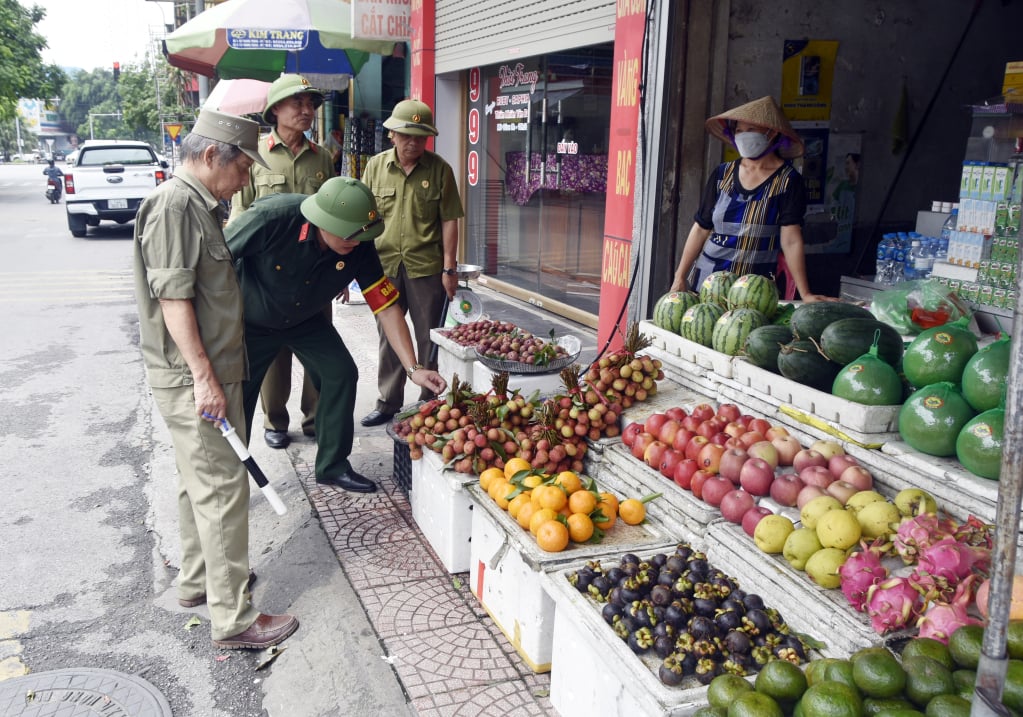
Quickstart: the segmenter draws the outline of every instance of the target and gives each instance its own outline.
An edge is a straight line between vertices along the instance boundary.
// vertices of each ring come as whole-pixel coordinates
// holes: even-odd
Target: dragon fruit
[[[866,611],[870,617],[873,629],[881,634],[904,627],[910,623],[911,619],[918,615],[922,602],[921,595],[906,577],[894,577],[869,587],[867,592]]]
[[[959,542],[971,546],[985,548],[990,551],[993,547],[993,537],[994,525],[984,523],[976,517],[971,514],[966,522],[960,525],[955,531],[953,536]]]
[[[870,547],[861,542],[862,550],[852,554],[838,570],[841,580],[841,589],[851,606],[858,611],[863,612],[866,604],[868,588],[884,580],[888,575],[888,570],[882,564],[880,558],[880,550],[875,547]]]
[[[953,537],[947,537],[931,544],[920,552],[918,558],[918,570],[939,578],[943,578],[953,585],[957,585],[974,571],[975,566],[979,569],[985,568],[985,563],[990,563],[990,550],[982,547],[974,547],[958,541]]]
[[[904,563],[908,565],[913,564],[923,550],[942,539],[953,535],[957,527],[953,520],[946,518],[940,518],[932,513],[925,513],[914,517],[904,519],[899,526],[893,541],[896,552],[900,555]]]
[[[980,578],[976,574],[966,577],[959,585],[951,602],[932,602],[917,622],[919,630],[919,636],[932,638],[947,644],[950,635],[958,628],[965,625],[983,625],[982,621],[971,618],[967,613],[967,608],[973,596],[973,583]]]

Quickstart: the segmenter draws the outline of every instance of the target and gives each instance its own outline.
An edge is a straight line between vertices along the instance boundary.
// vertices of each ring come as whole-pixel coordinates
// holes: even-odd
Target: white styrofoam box
[[[477,358],[474,347],[461,345],[447,337],[444,329],[432,329],[430,333],[432,342],[438,346],[437,360],[438,364],[437,370],[449,383],[455,373],[461,381],[471,382],[473,377],[473,368]]]
[[[556,605],[552,644],[553,654],[550,688],[550,698],[553,706],[562,717],[591,717],[595,715],[610,717],[689,715],[707,703],[707,687],[697,685],[672,688],[662,684],[656,673],[661,660],[650,655],[639,656],[633,653],[600,617],[599,606],[582,595],[569,584],[567,577],[570,569],[545,574],[542,578],[544,588]]]
[[[542,396],[549,396],[564,392],[564,387],[559,370],[543,374],[509,374],[508,387],[509,391],[518,391],[527,398],[537,391]],[[479,362],[475,361],[471,375],[473,391],[484,394],[492,389],[493,377],[498,373]]]
[[[474,594],[529,667],[538,673],[551,669],[555,604],[542,588],[540,578],[542,572],[561,569],[573,564],[581,566],[586,561],[638,551],[662,551],[690,537],[679,527],[670,527],[651,516],[639,526],[630,526],[619,521],[600,544],[570,545],[564,552],[548,553],[540,549],[532,535],[522,528],[475,484],[467,487],[473,502],[469,581]]]
[[[467,572],[469,568],[473,505],[465,488],[469,484],[478,482],[478,477],[444,469],[442,458],[434,451],[425,449],[421,459],[412,461],[412,485],[410,500],[414,519],[446,569],[451,573]]]
[[[740,384],[771,396],[775,401],[796,407],[843,428],[847,428],[864,433],[889,433],[897,431],[898,416],[901,405],[869,406],[837,397],[831,394],[802,384],[756,366],[744,359],[738,359],[734,366],[733,379]]]
[[[640,325],[640,332],[647,335],[657,342],[658,348],[662,348],[669,354],[675,354],[685,360],[707,369],[711,369],[720,376],[727,378],[732,377],[732,366],[734,358],[660,328],[650,321],[642,321]]]
[[[782,556],[765,554],[757,548],[752,538],[745,534],[740,526],[726,522],[717,522],[708,527],[708,559],[713,566],[738,580],[743,590],[761,595],[766,605],[778,608],[785,620],[795,631],[807,634],[823,642],[824,646],[820,651],[826,657],[845,658],[860,648],[884,644],[884,638],[873,630],[867,616],[854,610],[839,589],[824,589],[811,582],[806,574],[791,567]]]
[[[710,523],[721,518],[720,510],[697,498],[692,494],[633,456],[627,446],[619,444],[604,451],[604,460],[595,468],[593,477],[600,483],[612,480],[623,485],[627,494],[634,497],[642,497],[658,491],[662,496],[647,505],[647,513],[654,515],[665,514],[669,521],[679,524],[696,536],[704,536]]]

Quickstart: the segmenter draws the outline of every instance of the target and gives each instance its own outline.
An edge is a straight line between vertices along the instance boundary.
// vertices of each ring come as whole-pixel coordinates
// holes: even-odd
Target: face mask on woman
[[[757,131],[746,131],[735,134],[734,140],[736,148],[741,157],[748,158],[758,158],[767,152],[771,146],[772,142],[769,136]]]

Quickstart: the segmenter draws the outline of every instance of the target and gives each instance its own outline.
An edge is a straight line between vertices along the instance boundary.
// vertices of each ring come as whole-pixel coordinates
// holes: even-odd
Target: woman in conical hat
[[[803,301],[809,302],[832,299],[811,293],[806,274],[802,232],[806,201],[803,180],[789,160],[803,155],[804,144],[771,96],[767,96],[711,117],[705,122],[708,132],[735,147],[741,158],[719,165],[707,184],[671,287],[671,291],[698,290],[701,282],[713,272],[727,270],[739,275],[754,273],[773,276],[777,269],[779,252],[783,253],[791,276]]]

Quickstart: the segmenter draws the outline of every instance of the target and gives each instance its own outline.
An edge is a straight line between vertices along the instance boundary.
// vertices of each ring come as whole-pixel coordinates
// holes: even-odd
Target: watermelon
[[[794,335],[800,339],[811,339],[819,342],[824,329],[830,324],[841,319],[850,318],[875,318],[868,310],[856,305],[842,302],[829,302],[823,301],[819,302],[801,304],[793,311],[790,322]]]
[[[703,281],[699,289],[699,297],[701,303],[711,303],[719,305],[724,309],[727,308],[727,295],[732,286],[739,277],[734,273],[729,271],[720,271],[708,275]]]
[[[768,323],[766,316],[761,312],[754,309],[736,309],[724,313],[716,322],[713,329],[711,347],[715,350],[733,356],[738,355],[752,330]]]
[[[657,327],[676,334],[680,333],[682,317],[686,310],[699,302],[698,296],[692,292],[670,292],[659,298],[654,307],[652,321]]]
[[[920,388],[934,383],[945,382],[959,383],[966,365],[978,349],[976,337],[967,327],[969,320],[965,317],[957,321],[931,328],[921,332],[905,351],[902,361],[904,375],[911,385]]]
[[[791,331],[788,326],[769,324],[752,330],[748,336],[744,344],[742,353],[748,361],[759,367],[778,373],[777,358],[782,346],[791,342],[793,338]]]
[[[953,383],[945,381],[928,385],[916,391],[907,399],[900,410],[898,418],[898,430],[904,441],[917,451],[936,456],[951,456],[956,454],[956,443],[961,430],[974,416],[974,412]]]
[[[971,357],[964,368],[961,380],[963,395],[973,408],[978,411],[985,411],[999,406],[1005,393],[1010,359],[1010,337],[1005,336],[984,347]]]
[[[818,346],[813,341],[797,339],[782,347],[778,356],[778,369],[782,376],[807,386],[826,392],[830,392],[836,377],[842,367],[826,358],[819,350]]]
[[[773,280],[765,276],[757,274],[745,274],[737,279],[728,291],[727,298],[727,309],[732,310],[739,308],[748,308],[757,310],[764,314],[770,321],[778,310],[779,296],[777,286]]]
[[[980,477],[997,480],[1000,475],[1001,462],[1004,439],[1004,424],[1005,410],[1000,407],[983,412],[972,419],[961,430],[956,441],[956,456],[966,469]]]
[[[681,334],[684,338],[707,347],[712,345],[713,330],[716,322],[724,313],[724,309],[716,304],[705,304],[701,303],[691,307],[684,313],[681,322]]]
[[[904,345],[902,335],[889,325],[872,318],[849,318],[836,321],[828,325],[821,334],[820,344],[822,350],[828,358],[844,366],[869,352],[877,336],[877,356],[892,366],[898,365],[903,355]]]

